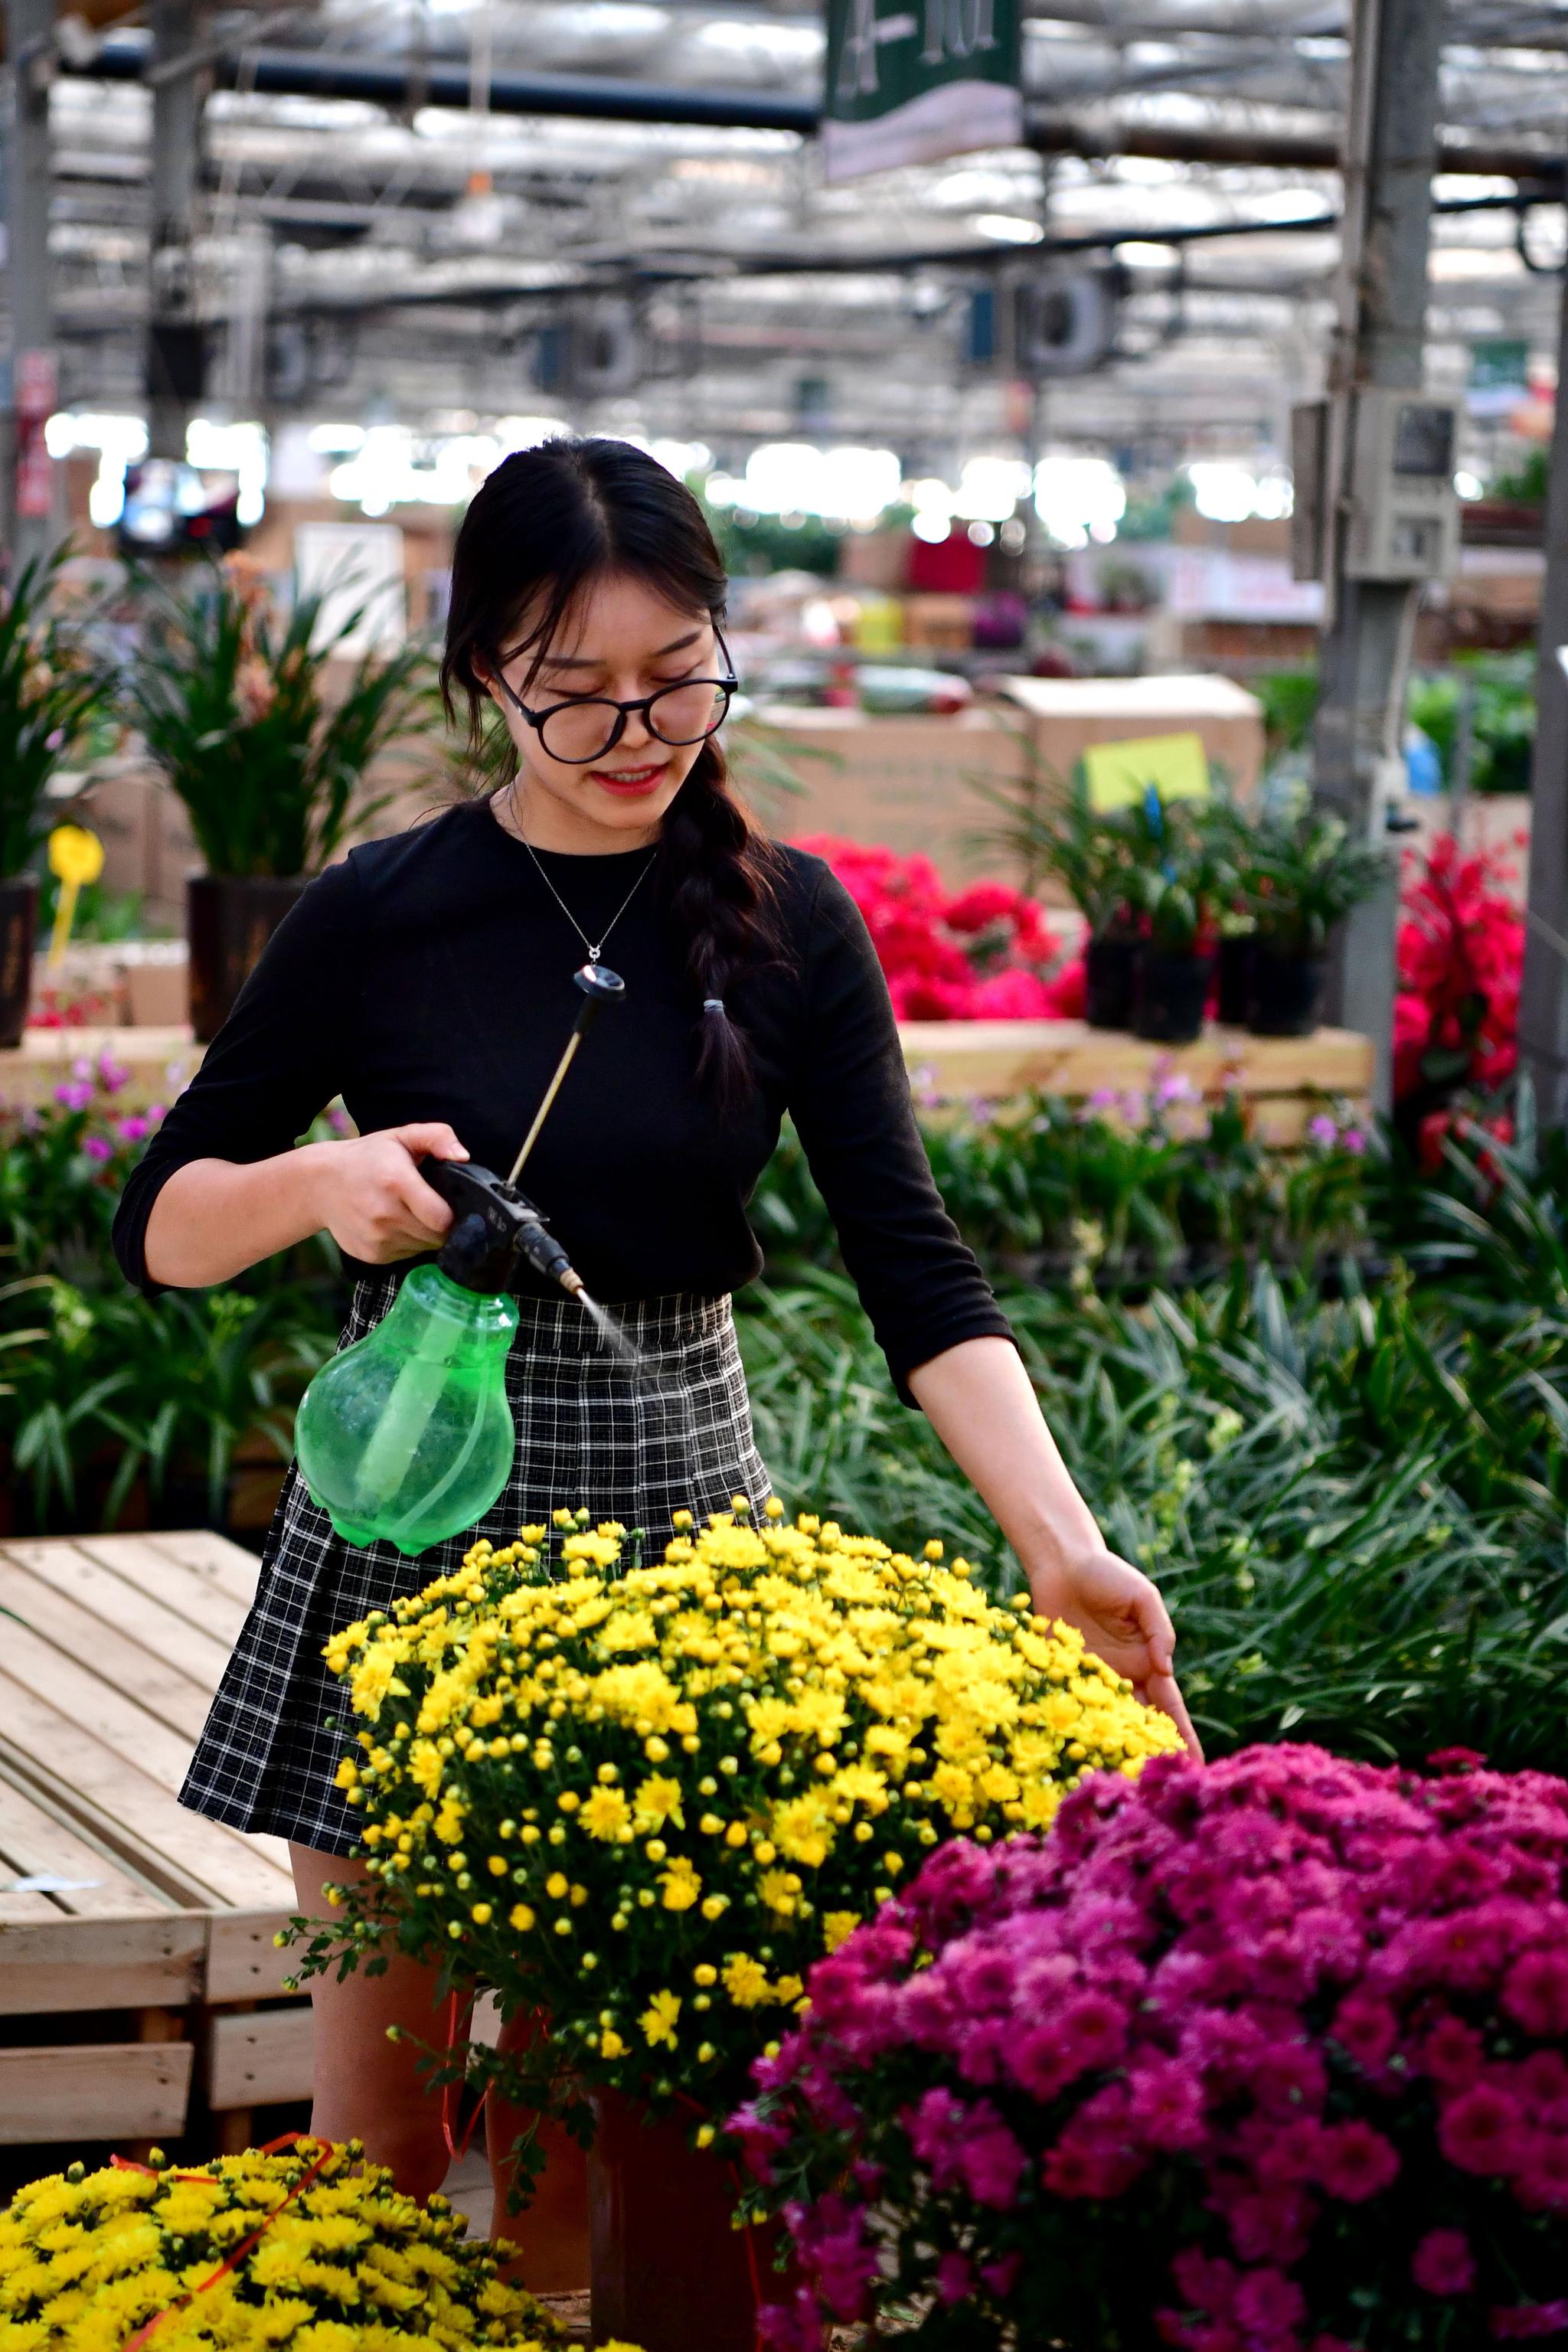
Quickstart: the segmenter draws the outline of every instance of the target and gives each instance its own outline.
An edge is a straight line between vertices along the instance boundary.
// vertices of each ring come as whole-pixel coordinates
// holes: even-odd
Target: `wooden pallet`
[[[1285,1147],[1301,1142],[1310,1118],[1335,1102],[1366,1117],[1376,1060],[1371,1040],[1354,1032],[1322,1027],[1306,1037],[1272,1039],[1211,1025],[1191,1045],[1160,1046],[1123,1033],[1093,1029],[1078,1020],[1039,1021],[907,1022],[900,1024],[900,1041],[917,1099],[930,1106],[982,1099],[1004,1105],[1037,1094],[1082,1102],[1097,1097],[1118,1097],[1124,1115],[1141,1118],[1162,1082],[1184,1079],[1198,1097],[1212,1103],[1234,1093],[1246,1100],[1261,1139]]]
[[[287,1960],[271,1939],[296,1905],[285,1843],[242,1833],[180,1808],[176,1794],[223,1666],[252,1599],[258,1565],[249,1553],[209,1532],[5,1541],[0,1555],[0,2019],[33,2019],[26,2043],[0,2044],[0,2145],[135,2139],[180,2132],[195,2089],[218,2115],[225,2145],[245,2145],[252,2106],[310,2095],[310,2009],[282,1992]],[[68,2042],[41,2047],[37,2020],[71,2016]],[[89,2017],[101,2038],[83,2040]]]

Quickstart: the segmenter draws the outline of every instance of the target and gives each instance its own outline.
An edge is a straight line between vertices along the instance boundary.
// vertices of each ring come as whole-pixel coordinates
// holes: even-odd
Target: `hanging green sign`
[[[1021,77],[1021,0],[918,0],[917,5],[897,5],[893,0],[828,0],[824,139],[826,175],[832,181],[976,149],[1020,143],[1023,134]]]

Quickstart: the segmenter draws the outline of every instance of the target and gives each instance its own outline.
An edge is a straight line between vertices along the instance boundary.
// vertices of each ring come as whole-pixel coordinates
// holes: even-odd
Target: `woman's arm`
[[[469,1155],[445,1122],[418,1122],[351,1139],[300,1146],[247,1165],[210,1157],[185,1161],[168,1174],[152,1204],[143,1236],[145,1274],[159,1286],[197,1286],[227,1281],[250,1265],[325,1228],[353,1258],[379,1265],[437,1248],[453,1222],[450,1207],[417,1173],[416,1160],[424,1152],[452,1160]]]
[[[1010,1340],[976,1336],[947,1349],[908,1373],[909,1387],[956,1464],[973,1484],[1023,1566],[1037,1613],[1076,1625],[1095,1654],[1133,1684],[1141,1696],[1173,1717],[1194,1755],[1203,1753],[1173,1675],[1174,1635],[1168,1612],[1152,1580],[1110,1550],[1089,1509],[1075,1486],[1043,1416],[1024,1364]]]

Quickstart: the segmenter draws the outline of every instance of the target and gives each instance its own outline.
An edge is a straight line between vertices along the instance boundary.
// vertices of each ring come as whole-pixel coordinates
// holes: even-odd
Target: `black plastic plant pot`
[[[1135,940],[1110,937],[1089,940],[1085,954],[1086,978],[1085,1017],[1089,1027],[1111,1030],[1127,1030],[1131,1025],[1135,969],[1141,943]]]
[[[1246,1026],[1250,1004],[1251,970],[1255,941],[1250,933],[1222,937],[1218,947],[1216,960],[1216,1017],[1220,1024],[1235,1027]]]
[[[1316,1028],[1324,980],[1324,960],[1285,952],[1266,940],[1254,940],[1246,1024],[1253,1034],[1267,1036],[1303,1036]]]
[[[306,888],[310,877],[233,877],[205,874],[187,877],[187,934],[189,949],[191,1019],[195,1041],[209,1044],[226,1021],[243,985],[276,929]]]
[[[1145,943],[1137,961],[1133,1026],[1134,1034],[1147,1041],[1166,1044],[1191,1043],[1200,1035],[1214,969],[1213,955],[1162,951]]]
[[[0,878],[0,1048],[14,1048],[21,1043],[30,1001],[39,887],[37,876],[30,874]]]

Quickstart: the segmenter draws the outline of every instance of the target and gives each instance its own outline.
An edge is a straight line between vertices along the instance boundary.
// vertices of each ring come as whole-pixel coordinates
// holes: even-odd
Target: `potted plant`
[[[0,589],[0,1047],[13,1048],[21,1041],[30,998],[40,882],[29,863],[62,812],[49,798],[49,785],[84,748],[107,712],[108,681],[102,667],[90,657],[60,603],[58,592],[65,549],[26,564],[10,589]]]
[[[1334,924],[1388,879],[1388,861],[1378,848],[1352,839],[1342,819],[1310,811],[1293,820],[1266,822],[1253,833],[1245,893],[1253,925],[1247,983],[1247,1025],[1258,1035],[1288,1036],[1308,1034],[1316,1024],[1328,939]]]
[[[758,2209],[784,2212],[803,2284],[767,2315],[774,2352],[815,2352],[827,2321],[879,2344],[920,2314],[912,2341],[934,2352],[1059,2345],[1068,2352],[1396,2352],[1415,2346],[1461,2352],[1568,2332],[1563,2215],[1568,2198],[1568,1783],[1542,1772],[1489,1773],[1464,1749],[1436,1758],[1437,1775],[1371,1767],[1304,1746],[1257,1746],[1210,1765],[1160,1758],[1136,1781],[1099,1774],[1067,1801],[1049,1837],[1018,1836],[996,1853],[957,1840],[810,1975],[810,2006],[735,2120]]]
[[[1133,1030],[1142,1038],[1165,1044],[1189,1043],[1199,1035],[1214,973],[1214,946],[1220,906],[1234,886],[1233,870],[1200,805],[1185,802],[1165,803],[1152,789],[1142,802],[1110,821],[1130,844],[1132,900],[1140,919],[1141,939],[1134,971]]]
[[[263,574],[245,559],[230,556],[177,598],[144,581],[145,638],[125,685],[128,704],[151,759],[184,805],[207,870],[187,881],[192,1020],[198,1042],[214,1037],[272,931],[317,871],[394,796],[365,797],[369,767],[398,739],[417,739],[433,726],[437,706],[426,650],[414,644],[385,656],[368,651],[358,656],[340,694],[328,671],[364,618],[364,604],[333,616],[324,608],[342,583],[294,597],[286,614],[277,610]]]
[[[651,2352],[753,2352],[762,2262],[731,2224],[739,2183],[715,2143],[758,2058],[778,2044],[803,2004],[805,1975],[956,1832],[986,1843],[1052,1820],[1067,1790],[1099,1767],[1130,1773],[1180,1738],[1067,1628],[989,1601],[934,1541],[918,1559],[770,1500],[756,1525],[743,1496],[699,1532],[683,1512],[661,1560],[644,1566],[640,1536],[564,1511],[500,1551],[481,1540],[455,1574],[333,1638],[325,1654],[347,1683],[341,1785],[362,1819],[369,1868],[310,1947],[307,1973],[371,1958],[383,1938],[494,1987],[503,2010],[548,2021],[522,2051],[476,2053],[471,2064],[525,2109],[582,2119],[584,2090],[595,2112],[595,2335],[631,2334]]]
[[[1135,971],[1141,935],[1134,909],[1136,845],[1124,824],[1092,808],[1081,777],[1043,799],[1030,793],[1007,796],[1008,821],[994,835],[996,844],[1022,861],[1031,879],[1047,874],[1058,879],[1085,919],[1085,1019],[1095,1028],[1125,1029],[1131,1024]]]

